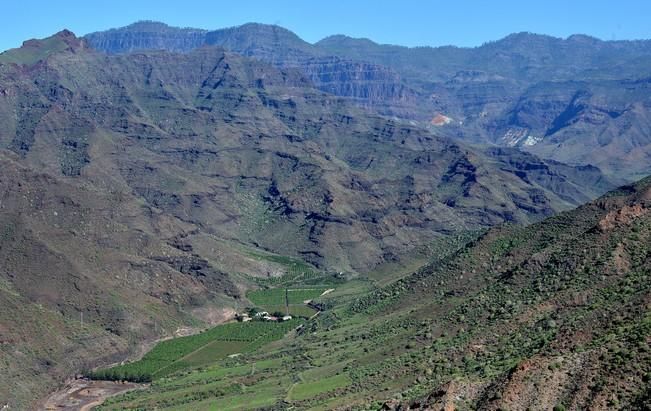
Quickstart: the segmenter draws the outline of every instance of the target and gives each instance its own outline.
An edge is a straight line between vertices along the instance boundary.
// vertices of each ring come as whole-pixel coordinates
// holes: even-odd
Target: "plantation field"
[[[183,363],[190,367],[193,366],[197,366],[213,362],[226,357],[229,355],[237,353],[244,347],[241,341],[225,341],[217,340],[207,344],[183,358]]]
[[[265,260],[282,265],[285,269],[285,274],[279,277],[263,278],[256,278],[256,281],[262,285],[279,286],[285,284],[294,284],[298,282],[303,282],[313,280],[324,276],[325,274],[319,271],[312,266],[299,259],[278,255],[266,254],[250,253],[251,256],[260,260]]]
[[[272,322],[260,322],[234,323],[221,325],[200,334],[163,341],[159,343],[139,361],[118,366],[109,369],[99,370],[89,374],[90,378],[114,380],[150,381],[183,369],[213,362],[235,353],[252,351],[267,343],[281,338],[288,332],[300,324],[300,320],[292,320],[280,323]]]
[[[289,315],[296,317],[302,317],[309,318],[314,315],[318,311],[308,306],[303,304],[298,304],[294,305],[289,305]],[[287,307],[284,305],[266,305],[262,307],[270,313],[278,312],[282,312],[283,314],[287,312]]]
[[[290,315],[297,317],[304,317],[309,318],[311,317],[318,312],[318,311],[308,306],[304,305],[290,305],[289,307]]]
[[[263,307],[274,305],[274,306],[285,305],[286,301],[285,288],[274,288],[276,289],[258,290],[252,291],[247,293],[247,298],[253,303],[258,306]]]
[[[154,381],[147,390],[129,393],[118,397],[109,398],[99,409],[106,410],[141,409],[192,410],[247,410],[252,408],[269,406],[285,395],[293,384],[291,378],[286,375],[277,375],[278,370],[283,370],[284,361],[279,358],[257,361],[244,365],[213,365],[201,370],[197,370],[171,378],[164,378]],[[257,383],[255,389],[246,386],[238,378]]]
[[[320,296],[320,295],[329,288],[323,287],[316,287],[312,288],[277,288],[261,290],[257,290],[247,293],[247,298],[257,305],[261,307],[284,305],[288,302],[290,304],[304,304],[304,301],[314,299]]]
[[[305,301],[314,299],[320,296],[327,288],[313,288],[309,289],[288,289],[288,300],[289,304],[300,304]]]
[[[283,358],[275,358],[266,360],[254,361],[245,364],[225,366],[219,365],[210,365],[200,371],[194,371],[185,375],[176,376],[175,378],[163,378],[158,380],[153,383],[154,387],[165,388],[175,388],[197,385],[215,381],[226,380],[258,374],[265,371],[272,371],[280,367],[283,362]]]
[[[302,400],[314,397],[319,394],[335,390],[335,389],[344,387],[350,384],[351,382],[350,378],[345,373],[327,378],[312,382],[300,383],[293,387],[288,396],[290,400]]]

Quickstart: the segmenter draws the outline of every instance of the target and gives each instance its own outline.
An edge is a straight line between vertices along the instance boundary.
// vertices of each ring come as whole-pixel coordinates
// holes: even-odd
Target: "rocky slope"
[[[0,394],[18,409],[72,371],[123,355],[138,342],[171,333],[179,327],[215,323],[230,315],[228,309],[240,306],[244,289],[251,286],[250,276],[270,275],[283,267],[258,258],[268,251],[302,258],[322,268],[359,273],[446,233],[491,226],[505,221],[532,222],[595,196],[610,185],[596,169],[571,167],[526,156],[517,161],[500,153],[472,148],[432,134],[423,129],[370,114],[341,99],[312,88],[311,80],[297,70],[281,69],[210,46],[182,54],[160,51],[108,56],[88,48],[85,43],[66,30],[46,40],[25,42],[25,47],[0,54],[0,201],[3,232],[0,238],[0,276],[2,377]]]
[[[649,387],[651,328],[650,250],[648,244],[651,227],[651,177],[624,187],[578,209],[523,229],[499,229],[488,233],[442,267],[432,267],[403,282],[405,292],[400,297],[401,304],[431,294],[433,284],[442,285],[446,295],[453,295],[462,302],[442,320],[435,320],[433,328],[450,329],[453,342],[446,351],[434,350],[434,357],[457,363],[462,376],[441,381],[436,389],[417,400],[404,402],[401,409],[444,409],[451,406],[487,410],[510,409],[647,409],[651,403]],[[384,409],[396,409],[401,401],[393,401]],[[439,360],[434,360],[435,368],[446,365]],[[433,306],[446,306],[445,299]]]
[[[29,67],[3,65],[4,110],[18,115],[2,117],[5,124],[0,140],[27,165],[55,175],[87,181],[86,171],[100,160],[116,172],[110,176],[151,205],[223,238],[237,239],[279,252],[273,236],[285,233],[289,222],[297,244],[284,244],[281,249],[339,269],[364,269],[388,252],[399,252],[438,232],[489,225],[502,221],[528,222],[589,199],[609,186],[607,180],[595,178],[599,170],[569,167],[524,156],[519,166],[504,152],[475,150],[409,125],[369,115],[340,99],[312,90],[309,80],[296,71],[279,71],[260,62],[244,59],[214,47],[179,55],[164,52],[108,57],[80,46]],[[363,253],[347,251],[343,238],[367,239],[369,250]],[[546,178],[529,178],[527,173],[542,170]],[[114,181],[100,182],[108,187]]]
[[[438,132],[471,141],[518,147],[558,161],[597,166],[621,181],[636,179],[650,172],[648,131],[649,103],[647,88],[651,58],[651,41],[603,41],[578,34],[564,39],[521,32],[476,48],[438,47],[404,47],[378,44],[366,39],[356,39],[340,35],[332,36],[312,45],[283,28],[258,24],[247,24],[239,27],[206,32],[204,44],[216,44],[241,54],[271,62],[280,67],[300,68],[323,91],[350,98],[357,103],[385,115],[395,116],[439,128]],[[150,41],[149,24],[138,23],[124,28],[86,36],[92,46],[110,53],[120,53],[138,49],[159,48],[162,44]],[[175,50],[178,39],[187,37],[178,29],[169,49]],[[168,33],[172,28],[160,26],[161,33]]]
[[[647,410],[651,404],[651,247],[651,176],[633,185],[625,186],[583,206],[526,227],[504,225],[456,242],[430,244],[430,261],[409,270],[397,265],[369,273],[364,279],[337,285],[335,291],[315,301],[324,311],[279,342],[236,358],[210,361],[155,380],[150,388],[109,401],[101,410],[144,409],[205,409],[231,406],[264,410],[296,409],[375,410]]]
[[[490,127],[498,138],[497,143],[527,147],[533,153],[566,162],[595,164],[617,175],[638,177],[648,172],[651,127],[650,114],[651,102],[648,98],[650,82],[648,78],[633,80],[608,80],[589,82],[564,82],[541,84],[531,88],[524,93],[517,104],[510,108],[503,121],[497,121]]]

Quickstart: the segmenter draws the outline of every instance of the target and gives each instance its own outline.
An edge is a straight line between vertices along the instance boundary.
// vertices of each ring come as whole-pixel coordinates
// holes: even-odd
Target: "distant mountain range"
[[[651,173],[651,126],[649,90],[651,75],[651,41],[603,41],[583,35],[576,35],[563,39],[527,33],[518,33],[476,48],[440,47],[406,47],[378,44],[366,39],[356,39],[341,35],[331,36],[313,44],[307,43],[291,32],[278,26],[247,24],[237,27],[212,31],[174,28],[157,22],[140,22],[123,28],[89,34],[85,38],[92,47],[111,53],[121,53],[150,49],[161,49],[184,52],[206,45],[217,45],[246,56],[260,59],[285,68],[298,68],[321,90],[350,99],[359,105],[374,109],[380,114],[410,120],[435,129],[436,133],[475,142],[518,147],[544,157],[572,164],[593,164],[620,181],[629,181]]]

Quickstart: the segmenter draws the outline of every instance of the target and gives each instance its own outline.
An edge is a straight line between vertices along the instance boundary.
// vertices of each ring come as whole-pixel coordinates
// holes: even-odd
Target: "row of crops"
[[[318,312],[318,310],[307,305],[303,304],[296,304],[287,306],[283,304],[284,305],[266,305],[262,308],[271,314],[276,313],[281,313],[284,315],[289,315],[293,317],[298,317],[309,318]]]
[[[325,275],[318,271],[302,266],[291,265],[286,268],[286,273],[281,276],[263,278],[258,277],[254,280],[260,285],[267,286],[276,286],[303,283],[315,279],[321,278]]]
[[[293,284],[305,282],[323,277],[325,274],[315,269],[310,265],[299,259],[284,256],[250,253],[253,257],[283,265],[285,269],[285,274],[281,276],[264,278],[256,277],[255,280],[259,285],[266,286],[276,286]]]
[[[300,304],[304,304],[304,301],[312,300],[320,296],[328,288],[322,287],[315,287],[313,288],[278,288],[250,291],[252,292],[247,293],[247,298],[253,303],[258,306],[265,307],[271,305]]]
[[[275,322],[261,322],[231,323],[218,326],[199,334],[167,340],[159,343],[139,361],[89,373],[89,378],[105,380],[127,380],[137,382],[148,382],[186,368],[212,362],[232,354],[252,351],[269,342],[280,339],[288,332],[299,325],[300,321],[296,319],[279,323]]]

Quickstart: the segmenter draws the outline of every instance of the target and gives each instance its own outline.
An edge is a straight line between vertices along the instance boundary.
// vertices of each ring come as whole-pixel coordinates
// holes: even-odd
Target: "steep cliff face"
[[[158,22],[142,21],[130,25],[122,29],[113,29],[103,32],[95,32],[85,36],[86,41],[94,48],[114,54],[142,50],[167,50],[177,52],[187,52],[206,44],[206,30],[187,28],[174,28]]]
[[[405,118],[415,117],[417,111],[421,116],[432,110],[423,108],[420,96],[403,82],[398,74],[388,67],[352,59],[346,59],[334,56],[306,42],[290,31],[278,26],[251,23],[236,27],[210,31],[174,28],[160,23],[145,22],[131,25],[123,28],[90,34],[84,37],[93,48],[113,54],[125,53],[137,50],[149,50],[160,49],[185,52],[204,45],[220,46],[244,56],[255,58],[272,64],[280,68],[294,68],[306,74],[318,89],[336,95],[350,98],[363,107],[374,109],[383,114]]]
[[[415,112],[422,110],[419,106],[420,96],[412,89],[406,86],[397,73],[383,66],[367,63],[346,60],[336,57],[323,57],[306,60],[295,66],[310,78],[316,87],[325,92],[335,95],[349,98],[358,105],[375,110],[383,114],[404,118],[411,116]]]

